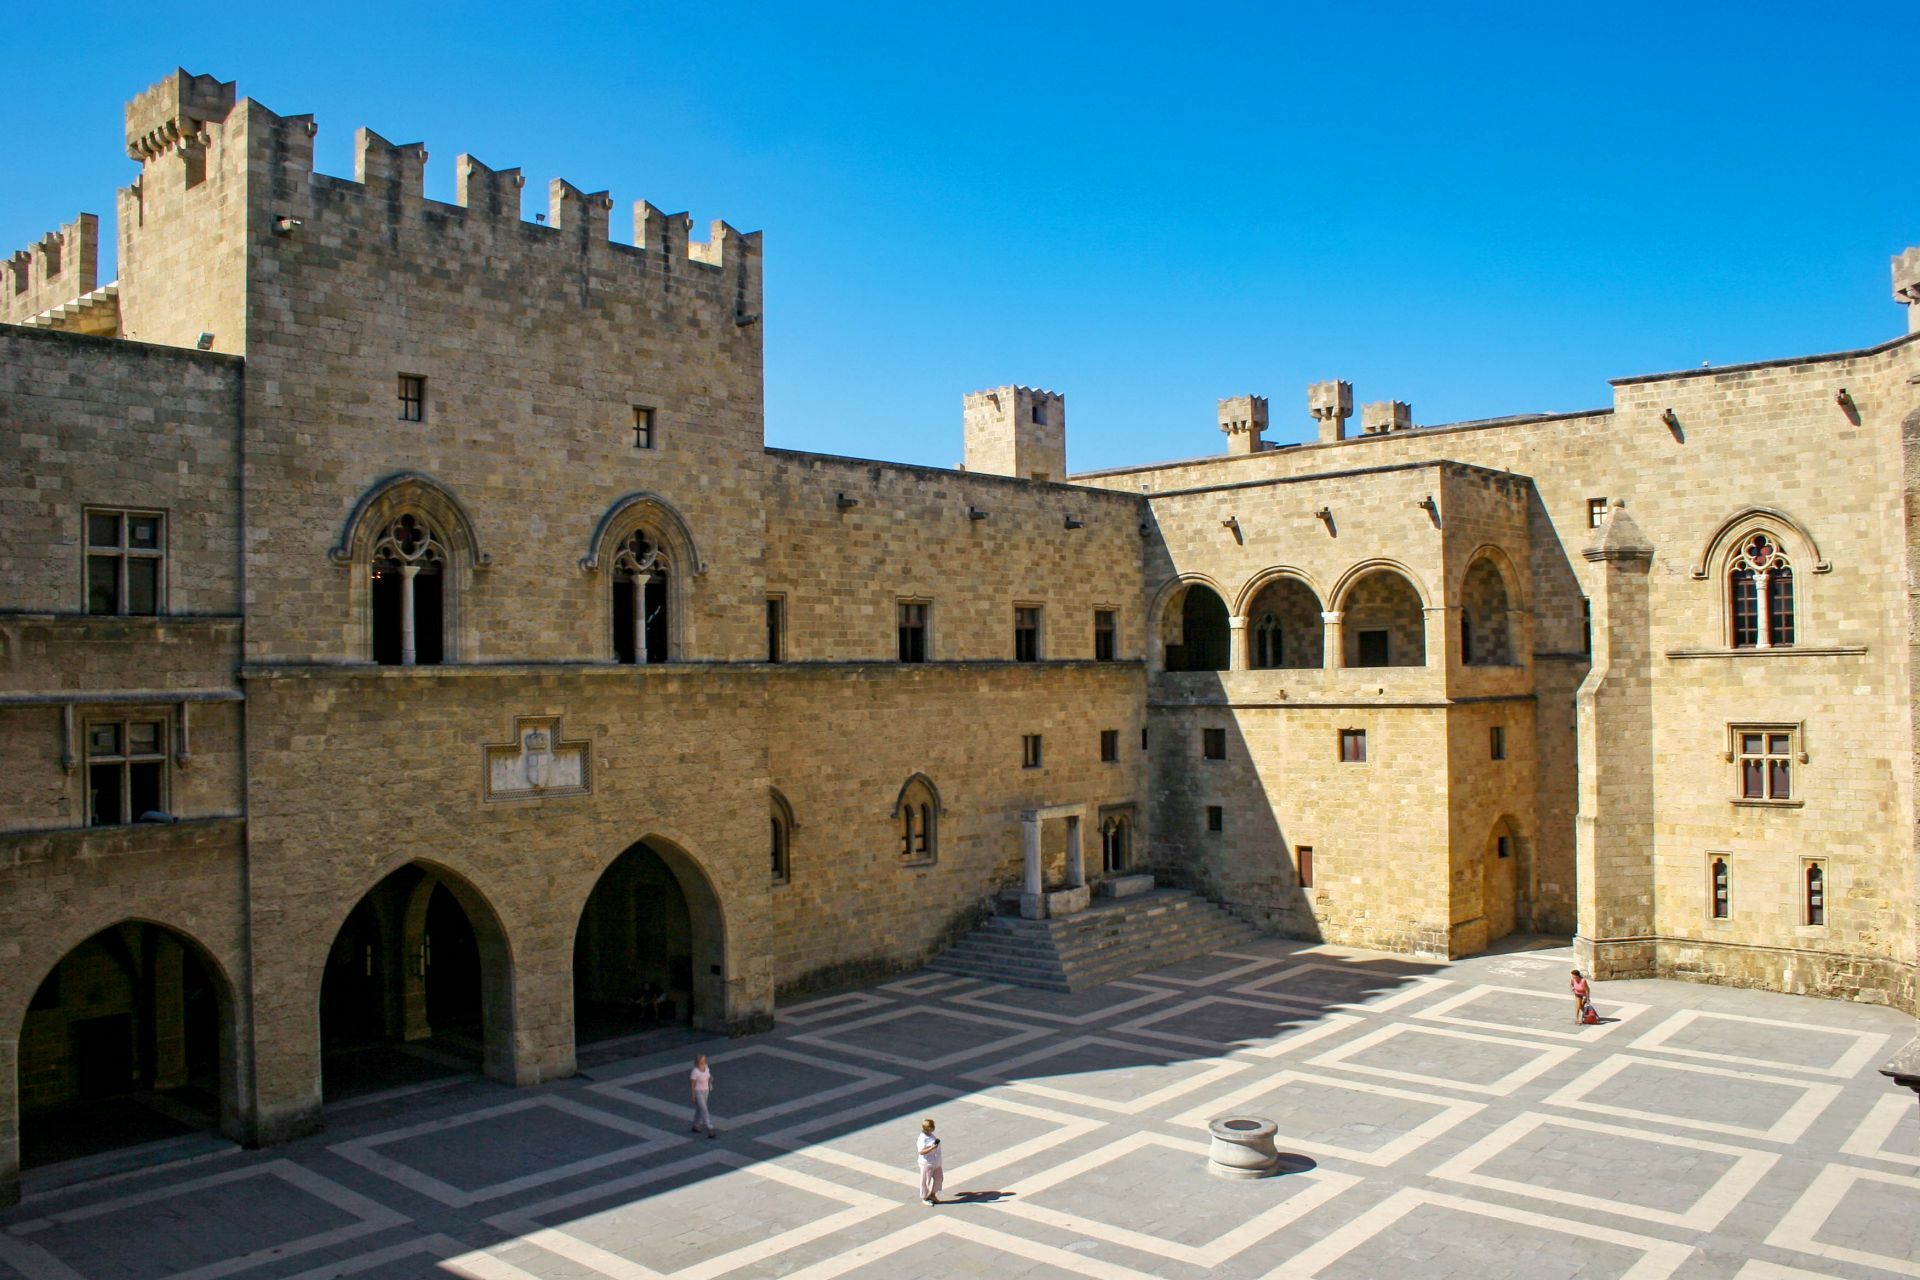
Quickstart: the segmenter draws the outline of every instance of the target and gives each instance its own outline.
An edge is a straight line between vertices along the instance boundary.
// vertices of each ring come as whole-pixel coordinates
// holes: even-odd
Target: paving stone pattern
[[[1607,1023],[1577,1027],[1563,989],[1571,953],[1547,946],[1440,966],[1296,942],[1260,941],[1077,994],[1031,991],[933,971],[791,1008],[771,1035],[711,1043],[717,1140],[687,1132],[684,1049],[604,1061],[575,1079],[518,1091],[463,1077],[330,1107],[323,1135],[266,1151],[209,1150],[205,1138],[150,1149],[151,1165],[83,1182],[55,1167],[0,1219],[0,1276],[28,1280],[376,1280],[455,1276],[478,1280],[729,1280],[996,1276],[1256,1280],[1505,1280],[1786,1280],[1920,1276],[1920,1109],[1874,1072],[1912,1023],[1887,1009],[1664,981],[1604,984],[1596,993]],[[1205,1121],[1230,1111],[1275,1119],[1289,1172],[1249,1183],[1207,1175]],[[946,1145],[948,1205],[918,1203],[912,1143],[922,1116],[934,1116]]]

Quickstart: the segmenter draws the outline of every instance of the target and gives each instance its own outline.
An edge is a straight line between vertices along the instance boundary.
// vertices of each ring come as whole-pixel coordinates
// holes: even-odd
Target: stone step
[[[1076,991],[1258,939],[1259,932],[1186,890],[1163,889],[1128,897],[1101,899],[1095,908],[1072,916],[1038,920],[996,915],[929,964],[934,971],[1045,990]]]

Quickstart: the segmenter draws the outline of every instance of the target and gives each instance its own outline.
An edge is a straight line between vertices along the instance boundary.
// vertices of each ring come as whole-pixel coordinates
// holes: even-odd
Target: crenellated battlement
[[[92,292],[98,285],[98,217],[84,212],[75,219],[0,262],[0,323],[20,323]]]
[[[676,312],[698,307],[715,334],[757,322],[761,308],[761,238],[715,220],[705,243],[691,239],[691,217],[635,202],[632,245],[612,239],[612,196],[557,177],[549,182],[546,213],[522,217],[525,177],[518,167],[497,168],[466,152],[454,157],[452,203],[425,196],[429,151],[422,142],[395,143],[368,127],[355,130],[352,178],[319,173],[314,166],[315,120],[309,115],[283,115],[237,94],[235,83],[180,70],[146,89],[126,107],[127,149],[143,166],[121,203],[125,299],[132,299],[140,336],[169,342],[188,336],[163,333],[142,296],[169,292],[175,279],[217,291],[230,273],[320,265],[353,275],[352,258],[383,278],[418,270],[429,279],[515,279],[529,293],[575,292],[581,301],[670,297]],[[237,315],[209,305],[193,333],[213,332],[217,350],[239,340],[244,327]]]

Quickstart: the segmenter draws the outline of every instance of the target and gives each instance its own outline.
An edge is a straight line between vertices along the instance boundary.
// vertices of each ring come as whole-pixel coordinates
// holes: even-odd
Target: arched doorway
[[[231,994],[222,975],[195,943],[168,928],[131,920],[99,932],[72,949],[42,978],[19,1027],[18,1076],[22,1168],[32,1168],[124,1147],[220,1129],[235,1107]]]
[[[320,1013],[324,1097],[330,1100],[480,1069],[504,1031],[489,1014],[488,990],[506,983],[505,948],[492,914],[469,887],[431,868],[411,863],[391,873],[365,894],[343,922],[329,951],[321,984]]]
[[[674,1027],[718,1028],[725,1026],[723,932],[717,896],[694,860],[668,842],[644,839],[625,850],[601,875],[582,910],[574,942],[575,1046]]]
[[[1193,583],[1168,600],[1162,623],[1166,671],[1223,671],[1229,668],[1230,625],[1227,607],[1218,594],[1203,584]]]
[[[1516,903],[1521,853],[1519,838],[1510,821],[1503,818],[1494,826],[1483,855],[1481,885],[1482,913],[1487,929],[1486,940],[1489,944],[1514,932],[1516,925]]]

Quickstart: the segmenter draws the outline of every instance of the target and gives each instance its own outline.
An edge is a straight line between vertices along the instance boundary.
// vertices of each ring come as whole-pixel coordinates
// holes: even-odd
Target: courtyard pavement
[[[304,1280],[458,1276],[479,1280],[1064,1279],[1507,1280],[1920,1278],[1920,1106],[1874,1071],[1913,1033],[1913,1021],[1884,1009],[1664,981],[1600,984],[1601,1026],[1573,1024],[1564,946],[1437,965],[1272,940],[1067,997],[924,973],[785,1009],[773,1034],[711,1042],[719,1139],[688,1133],[685,1075],[694,1044],[643,1057],[603,1058],[574,1080],[522,1091],[464,1078],[330,1107],[326,1133],[267,1151],[182,1146],[172,1163],[61,1187],[29,1175],[25,1202],[0,1214],[0,1275],[39,1280]],[[1206,1174],[1206,1120],[1230,1112],[1274,1119],[1294,1173],[1232,1183]],[[945,1144],[947,1206],[918,1203],[912,1144],[923,1116],[935,1117]]]

